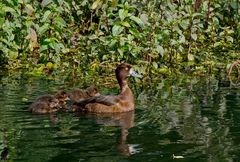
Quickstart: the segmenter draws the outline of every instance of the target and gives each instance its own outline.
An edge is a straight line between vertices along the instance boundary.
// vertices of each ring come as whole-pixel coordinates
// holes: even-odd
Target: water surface
[[[179,78],[172,80],[164,80],[154,83],[150,83],[146,86],[136,85],[131,84],[136,100],[136,108],[135,112],[125,113],[114,115],[98,115],[67,113],[62,112],[60,113],[41,115],[33,115],[26,111],[30,103],[38,96],[44,94],[54,94],[59,88],[69,90],[74,86],[70,81],[65,81],[60,79],[50,80],[31,78],[4,76],[1,78],[0,95],[0,151],[3,157],[6,156],[9,161],[37,162],[52,161],[102,161],[125,161],[162,161],[160,162],[179,161],[199,162],[206,161],[240,161],[240,89],[227,86],[219,86],[218,81],[213,78]],[[100,87],[104,93],[116,93],[116,89],[112,90],[104,87]]]

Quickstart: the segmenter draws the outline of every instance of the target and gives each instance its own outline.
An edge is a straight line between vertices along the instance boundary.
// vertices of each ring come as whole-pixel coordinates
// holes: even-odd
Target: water
[[[50,81],[42,79],[5,76],[1,78],[0,97],[0,151],[3,157],[6,156],[9,161],[37,162],[52,161],[91,161],[112,162],[119,161],[123,162],[132,161],[159,161],[164,162],[179,161],[200,162],[207,161],[211,162],[228,161],[240,161],[240,89],[227,86],[219,86],[218,81],[213,78],[179,78],[172,80],[164,80],[144,86],[131,84],[134,93],[136,97],[136,108],[135,112],[125,113],[114,115],[98,115],[67,113],[61,113],[42,115],[33,115],[26,111],[29,105],[37,96],[48,93],[52,94],[60,88],[68,90],[75,86],[71,82],[60,79]],[[105,93],[112,92],[116,93],[116,89],[112,90],[107,88],[101,87]]]

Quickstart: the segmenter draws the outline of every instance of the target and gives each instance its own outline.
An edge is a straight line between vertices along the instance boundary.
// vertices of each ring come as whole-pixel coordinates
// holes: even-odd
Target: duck
[[[89,87],[84,90],[78,89],[79,88],[74,88],[68,95],[69,99],[74,102],[79,102],[85,99],[95,96],[99,96],[101,94],[97,91],[99,90],[93,85]]]
[[[52,96],[48,96],[48,98],[43,97],[42,100],[37,100],[30,105],[28,109],[28,111],[34,114],[42,114],[56,112],[58,110],[59,100]]]
[[[120,93],[117,95],[104,95],[94,96],[86,99],[79,102],[74,102],[73,106],[76,111],[80,111],[94,113],[119,113],[133,111],[135,108],[135,103],[133,94],[131,90],[128,85],[127,78],[130,76],[137,77],[141,78],[142,76],[134,71],[131,64],[126,63],[122,63],[117,66],[117,67],[115,71],[116,76],[120,89]]]

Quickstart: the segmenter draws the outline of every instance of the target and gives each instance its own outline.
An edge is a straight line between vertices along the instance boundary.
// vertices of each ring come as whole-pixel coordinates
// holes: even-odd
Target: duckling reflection
[[[128,130],[133,127],[134,127],[134,111],[129,111],[131,112],[118,113],[108,114],[110,113],[102,114],[86,114],[89,116],[94,117],[97,123],[100,124],[108,126],[118,126],[121,128],[121,132],[118,138],[117,139],[117,149],[120,154],[125,156],[129,156],[139,152],[139,151],[136,147],[139,145],[128,144],[127,141],[127,137],[129,133]]]

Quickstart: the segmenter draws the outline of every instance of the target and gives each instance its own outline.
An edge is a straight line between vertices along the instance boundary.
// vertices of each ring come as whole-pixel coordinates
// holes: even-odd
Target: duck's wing
[[[87,105],[89,103],[98,103],[103,104],[109,106],[116,104],[118,101],[119,103],[119,100],[117,96],[113,96],[109,95],[107,96],[99,95],[101,96],[96,96],[88,98],[79,102],[76,102],[73,104],[81,107],[85,107],[85,105]]]

